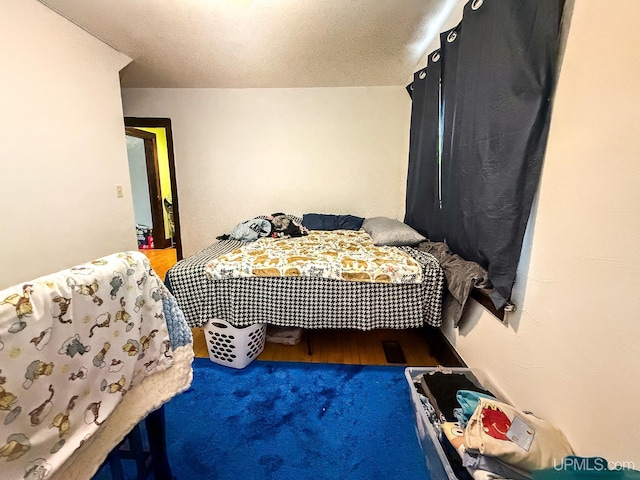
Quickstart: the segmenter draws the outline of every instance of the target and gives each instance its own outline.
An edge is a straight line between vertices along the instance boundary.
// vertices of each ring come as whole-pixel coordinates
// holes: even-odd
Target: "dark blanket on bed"
[[[421,251],[429,253],[437,259],[443,269],[447,285],[444,294],[442,315],[444,319],[453,318],[454,327],[458,325],[468,298],[473,288],[492,288],[488,273],[485,269],[475,262],[468,261],[456,254],[452,253],[446,243],[440,242],[422,242],[416,248]]]
[[[326,214],[308,213],[303,215],[303,225],[310,230],[340,230],[359,230],[363,224],[364,218],[359,217],[352,215],[342,215]]]

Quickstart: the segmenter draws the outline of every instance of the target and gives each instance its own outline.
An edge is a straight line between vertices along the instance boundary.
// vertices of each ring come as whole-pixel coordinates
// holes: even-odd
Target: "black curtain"
[[[406,201],[404,222],[411,226],[425,236],[435,241],[442,241],[442,215],[439,196],[439,152],[440,70],[439,51],[431,54],[426,68],[415,73],[413,83],[409,86],[412,102],[410,141]]]
[[[442,68],[441,78],[443,135],[441,139],[442,149],[442,173],[441,188],[442,207],[439,212],[443,237],[453,252],[486,268],[494,288],[491,295],[495,308],[501,308],[509,300],[516,273],[525,230],[539,178],[548,132],[558,44],[558,31],[562,0],[470,0],[465,7],[461,25],[443,34],[440,53]],[[432,218],[431,203],[427,202],[423,213],[407,196],[407,204],[415,207],[406,222],[413,227],[416,219]],[[421,179],[432,190],[437,178]],[[425,128],[431,123],[423,120],[418,128]],[[419,225],[429,233],[429,223]],[[417,174],[409,166],[409,176]],[[407,184],[418,185],[413,178]],[[414,127],[412,114],[412,137]]]
[[[458,24],[457,26],[440,34],[441,54],[441,117],[442,121],[441,164],[441,200],[443,221],[442,222],[443,238],[446,221],[444,215],[447,210],[447,206],[450,201],[450,194],[454,189],[455,176],[452,171],[451,151],[452,145],[453,131],[459,128],[460,119],[455,117],[455,90],[458,61],[458,54],[461,36],[462,25]],[[453,125],[457,119],[458,125]]]

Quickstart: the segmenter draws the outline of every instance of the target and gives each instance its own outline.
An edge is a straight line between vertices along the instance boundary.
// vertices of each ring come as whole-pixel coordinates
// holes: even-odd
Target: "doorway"
[[[178,200],[171,126],[170,118],[149,118],[125,117],[125,127],[134,212],[136,219],[136,228],[140,249],[161,249],[175,247],[177,261],[183,258],[180,231]]]

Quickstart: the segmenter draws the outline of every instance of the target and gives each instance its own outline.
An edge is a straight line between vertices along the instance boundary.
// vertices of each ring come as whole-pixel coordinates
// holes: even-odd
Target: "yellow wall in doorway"
[[[166,130],[162,127],[155,128],[145,127],[136,127],[137,129],[156,134],[156,142],[158,154],[158,166],[160,179],[161,195],[162,199],[167,198],[172,202],[171,182],[169,169],[168,152]],[[167,213],[163,205],[163,211],[165,238],[170,238],[170,228]]]

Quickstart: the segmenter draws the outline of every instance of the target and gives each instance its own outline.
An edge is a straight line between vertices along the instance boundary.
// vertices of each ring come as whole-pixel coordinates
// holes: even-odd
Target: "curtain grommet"
[[[484,1],[485,0],[473,0],[471,4],[472,11],[473,10],[477,10],[483,5]]]
[[[419,79],[423,79],[427,76],[425,71],[423,70],[424,71],[420,71],[418,75]]]
[[[455,30],[451,30],[447,36],[447,41],[450,43],[454,42],[456,40],[457,36],[457,32]]]

